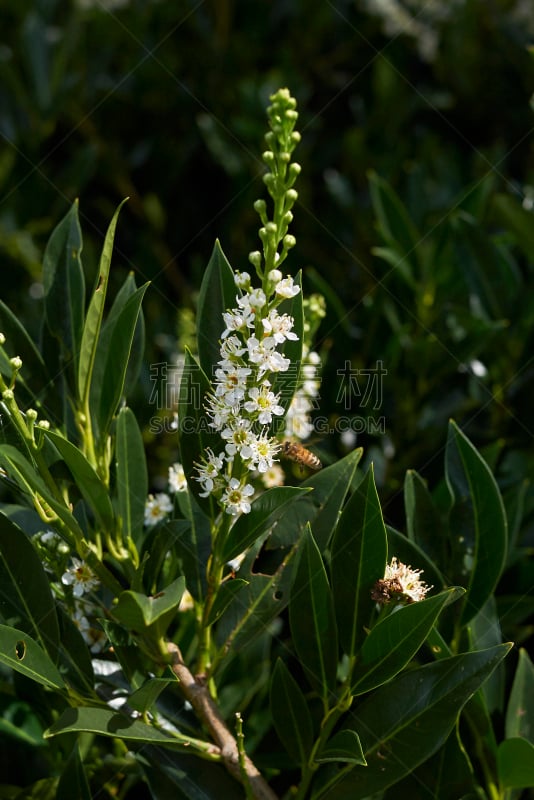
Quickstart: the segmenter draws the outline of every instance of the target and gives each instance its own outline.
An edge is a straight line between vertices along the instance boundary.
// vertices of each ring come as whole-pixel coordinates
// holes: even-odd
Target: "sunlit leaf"
[[[26,632],[4,625],[0,625],[0,662],[44,686],[56,689],[64,688],[65,684],[58,670],[45,651]]]

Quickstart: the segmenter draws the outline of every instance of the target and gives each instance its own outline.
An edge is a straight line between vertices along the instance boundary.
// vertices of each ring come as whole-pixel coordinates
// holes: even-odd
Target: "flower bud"
[[[22,366],[22,361],[20,357],[16,356],[10,359],[10,363],[16,371],[20,370]]]
[[[0,346],[4,344],[6,340],[6,338],[4,334],[0,332]]]
[[[37,424],[38,427],[44,430],[48,430],[50,429],[50,425],[49,421],[45,420],[40,420]]]
[[[281,271],[277,269],[274,269],[269,272],[268,277],[269,281],[272,281],[273,283],[277,283],[282,280],[283,276]]]
[[[296,240],[294,236],[290,234],[286,234],[284,237],[283,242],[284,248],[289,249],[293,248],[296,244]]]
[[[249,261],[254,267],[257,271],[261,268],[262,254],[258,251],[254,251],[249,253],[248,257]]]
[[[274,153],[270,150],[266,150],[262,155],[262,159],[266,164],[270,166],[274,163],[275,159]]]
[[[36,421],[38,415],[36,410],[32,408],[29,408],[26,413],[27,419],[31,422],[35,422],[35,419]]]

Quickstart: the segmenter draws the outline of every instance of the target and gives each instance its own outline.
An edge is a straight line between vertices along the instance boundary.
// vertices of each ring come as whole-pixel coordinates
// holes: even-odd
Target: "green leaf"
[[[295,650],[311,684],[326,700],[335,687],[338,659],[337,631],[333,605],[332,595],[321,555],[308,525],[303,535],[302,548],[290,597],[289,610],[290,627]]]
[[[78,216],[78,202],[76,201],[63,219],[54,230],[46,247],[43,260],[43,281],[45,296],[45,310],[48,329],[58,339],[65,360],[73,359],[75,364],[78,360],[84,317],[85,295],[85,281],[80,256],[82,248],[82,239]]]
[[[425,482],[415,470],[407,470],[405,478],[404,487],[407,533],[409,539],[425,551],[430,558],[440,564],[445,564],[447,538],[441,517]]]
[[[67,507],[53,496],[31,463],[14,447],[10,445],[0,445],[0,463],[33,505],[33,495],[37,493],[52,509],[57,515],[76,536],[82,539],[84,534],[75,518]]]
[[[492,197],[492,214],[498,221],[499,225],[504,224],[505,230],[513,233],[519,245],[528,258],[534,250],[534,232],[532,224],[532,212],[523,207],[520,201],[514,196],[510,194],[496,193]]]
[[[396,266],[408,285],[413,286],[415,281],[419,276],[418,252],[422,238],[402,202],[387,181],[377,175],[374,171],[370,171],[368,175],[373,208],[377,218],[378,228],[386,243],[398,252],[398,258]]]
[[[202,498],[198,496],[202,491],[199,483],[193,478],[197,473],[195,469],[195,464],[200,462],[206,448],[210,447],[217,456],[224,447],[220,437],[209,424],[209,420],[204,411],[204,407],[211,386],[207,376],[191,353],[186,347],[185,357],[179,395],[179,421],[180,455],[186,478],[190,489],[201,508],[206,511],[209,517],[213,518],[215,505],[212,498]]]
[[[144,522],[144,511],[146,499],[148,492],[148,476],[144,444],[141,433],[135,415],[127,406],[120,410],[117,418],[116,439],[116,477],[118,500],[118,510],[122,525],[122,532],[124,539],[130,539],[138,545],[141,540]]]
[[[11,311],[4,302],[0,300],[0,330],[7,339],[2,348],[8,352],[11,357],[18,355],[22,360],[23,364],[20,375],[27,381],[31,378],[31,388],[34,393],[40,390],[48,383],[47,367],[39,351],[28,333],[20,321]]]
[[[148,282],[138,289],[128,298],[118,314],[110,331],[107,346],[102,354],[105,366],[103,372],[99,401],[96,411],[98,423],[97,428],[101,444],[107,435],[111,421],[116,412],[119,403],[122,397],[130,354],[142,303]]]
[[[212,763],[203,759],[196,759],[176,751],[157,747],[144,746],[141,754],[137,753],[137,761],[141,763],[149,786],[150,796],[153,800],[209,800],[219,798],[226,800],[243,800],[243,787],[218,763]]]
[[[313,724],[306,699],[299,686],[283,662],[278,659],[273,670],[270,693],[270,706],[275,729],[280,740],[289,754],[299,766],[304,766],[308,761],[313,745]]]
[[[129,590],[125,591],[119,596],[117,604],[113,610],[114,616],[126,625],[128,629],[140,633],[157,623],[162,635],[176,613],[185,588],[185,579],[182,575],[157,595],[151,597]]]
[[[142,686],[129,696],[128,701],[128,706],[144,714],[152,708],[162,691],[172,683],[176,683],[177,679],[171,672],[168,678],[149,678]]]
[[[507,550],[507,520],[502,500],[495,480],[483,459],[452,420],[449,427],[446,455],[446,481],[454,501],[450,516],[450,525],[454,535],[453,545],[465,556],[473,560],[469,570],[469,583],[461,621],[465,625],[480,610],[497,585],[505,562]],[[463,562],[460,567],[466,568]]]
[[[394,677],[407,665],[424,642],[443,608],[463,594],[463,590],[452,588],[441,594],[397,609],[373,627],[364,642],[358,654],[358,659],[351,683],[351,693],[357,695],[370,691]]]
[[[334,533],[331,546],[331,574],[335,608],[341,646],[347,655],[353,655],[365,637],[375,605],[371,595],[372,588],[377,580],[383,578],[387,556],[387,539],[380,505],[374,481],[372,465],[344,508]]]
[[[82,496],[92,510],[100,526],[111,532],[114,528],[114,514],[109,494],[109,490],[101,480],[93,467],[81,451],[61,434],[50,431],[45,431],[45,435],[57,450],[67,465]]]
[[[243,588],[231,603],[220,623],[217,635],[222,650],[235,652],[251,643],[257,635],[265,632],[273,619],[277,618],[289,602],[292,573],[291,564],[296,551],[293,547],[273,575],[266,575],[249,572],[246,576],[248,585]],[[242,566],[239,574],[244,574]]]
[[[78,395],[83,407],[88,402],[99,337],[103,318],[115,232],[119,213],[126,200],[123,200],[117,209],[108,228],[105,239],[100,260],[98,276],[98,282],[90,301],[83,329],[78,367]]]
[[[77,625],[62,606],[58,604],[57,609],[60,631],[59,668],[67,684],[82,695],[89,696],[94,690],[95,678],[93,670],[91,653]],[[99,623],[95,623],[96,628]]]
[[[248,581],[240,578],[234,578],[233,580],[225,581],[219,589],[217,593],[216,598],[210,611],[206,624],[211,625],[217,621],[223,614],[239,592],[248,585]]]
[[[461,709],[510,650],[511,645],[500,645],[488,650],[454,656],[404,673],[373,692],[358,708],[347,715],[347,726],[359,732],[367,767],[353,772],[337,784],[329,793],[328,800],[362,800],[383,791],[406,776],[441,747],[451,732]]]
[[[534,666],[526,650],[521,648],[506,712],[506,722],[505,727],[507,739],[522,737],[534,744]]]
[[[58,783],[56,800],[72,800],[73,797],[77,800],[92,800],[93,795],[89,787],[82,760],[80,755],[78,743],[75,743],[72,751],[66,763]]]
[[[300,500],[307,492],[306,488],[298,487],[274,487],[266,491],[253,501],[250,513],[246,515],[241,515],[231,529],[223,546],[221,559],[228,562],[244,551],[257,539],[271,527],[286,513],[289,506]]]
[[[482,650],[501,643],[503,639],[498,613],[494,596],[490,596],[480,611],[471,620],[468,627],[468,634],[470,642],[469,650]],[[502,715],[504,708],[505,684],[505,665],[503,664],[496,669],[484,684],[480,690],[484,698],[485,704],[489,715],[497,712]]]
[[[360,740],[356,732],[349,729],[344,729],[335,734],[326,744],[315,759],[317,763],[339,762],[357,765],[366,765],[366,761],[362,749]]]
[[[33,546],[23,531],[0,512],[0,617],[8,624],[23,630],[35,639],[39,644],[56,661],[59,642],[59,630],[57,616],[48,578]]]
[[[506,740],[500,743],[497,752],[497,761],[499,780],[502,787],[511,788],[534,788],[534,745],[525,739],[519,737]]]
[[[285,515],[274,528],[267,544],[268,548],[292,546],[298,540],[305,525],[309,522],[312,527],[312,533],[321,552],[325,551],[340,514],[347,495],[352,487],[357,467],[363,452],[362,448],[358,448],[334,463],[311,475],[299,487],[314,490],[297,503],[287,509]]]
[[[123,740],[151,744],[156,744],[172,746],[190,746],[191,751],[195,750],[195,744],[187,737],[178,733],[172,736],[163,732],[152,726],[140,721],[129,718],[122,713],[107,708],[95,707],[67,708],[61,716],[44,734],[44,738],[50,738],[54,736],[69,733],[89,732]]]
[[[6,625],[0,625],[0,662],[18,672],[46,687],[57,689],[65,689],[65,684],[58,670],[45,651],[38,645],[36,641],[25,632]]]
[[[6,739],[11,739],[19,743],[37,747],[43,747],[43,728],[41,720],[38,714],[37,704],[31,704],[3,693],[0,697],[0,731],[4,744]]]
[[[225,325],[223,317],[223,312],[236,306],[236,296],[242,293],[236,288],[233,271],[217,239],[203,277],[198,299],[197,318],[197,331],[198,353],[199,362],[205,374],[211,379],[217,363],[220,359],[220,341]]]
[[[182,572],[187,578],[187,587],[194,599],[200,601],[204,596],[207,584],[206,579],[206,568],[208,559],[211,552],[211,536],[210,521],[200,509],[193,498],[189,495],[183,498],[189,503],[192,510],[191,520],[171,520],[162,524],[161,529],[167,538],[167,546],[171,547],[181,566]]]

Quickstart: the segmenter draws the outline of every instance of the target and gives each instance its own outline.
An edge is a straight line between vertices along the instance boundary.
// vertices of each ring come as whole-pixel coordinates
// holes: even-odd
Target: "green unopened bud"
[[[30,422],[34,422],[37,418],[38,414],[36,410],[32,408],[31,408],[27,410],[26,414],[27,418]]]
[[[285,249],[289,249],[293,248],[296,244],[296,240],[294,236],[290,234],[286,234],[284,237],[283,241],[283,245]]]
[[[291,223],[293,219],[293,215],[291,211],[290,212],[289,210],[284,213],[283,218],[284,224],[285,222],[286,227]]]
[[[266,173],[262,178],[264,183],[268,189],[269,189],[275,185],[276,180],[273,174],[271,173]]]
[[[262,159],[268,166],[272,166],[274,164],[275,158],[274,153],[270,150],[266,150],[262,155]]]
[[[4,334],[0,332],[0,346],[1,346],[5,343],[6,339]]]
[[[9,389],[5,389],[2,393],[2,398],[6,401],[10,401],[14,400],[14,393],[12,389],[8,388]]]
[[[296,145],[301,141],[301,134],[297,131],[293,131],[290,136],[290,138],[293,144]]]
[[[266,204],[265,200],[261,199],[259,199],[255,201],[253,206],[255,211],[261,216],[266,213]]]
[[[297,162],[293,162],[289,167],[289,174],[294,180],[300,174],[301,170],[301,165]]]
[[[248,254],[249,261],[254,267],[257,271],[261,269],[262,256],[259,251],[253,251]]]
[[[20,357],[16,356],[10,359],[10,363],[14,369],[14,370],[18,371],[21,369],[22,365],[22,361]]]
[[[273,132],[272,131],[268,131],[265,135],[265,140],[270,149],[274,149],[273,148],[276,144],[276,138]]]
[[[291,155],[290,153],[286,151],[282,151],[279,156],[281,161],[284,163],[289,163],[291,159]]]
[[[40,420],[37,424],[38,427],[44,430],[48,430],[50,429],[50,425],[49,421],[45,420]]]
[[[294,108],[290,109],[287,109],[285,113],[286,118],[292,122],[296,122],[298,118],[298,112],[294,110]]]

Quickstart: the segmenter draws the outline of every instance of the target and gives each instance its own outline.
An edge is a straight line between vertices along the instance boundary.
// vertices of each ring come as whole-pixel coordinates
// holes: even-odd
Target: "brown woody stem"
[[[223,761],[227,769],[232,776],[242,783],[243,779],[241,772],[239,753],[236,739],[225,723],[215,702],[211,696],[207,686],[201,681],[196,679],[185,664],[178,646],[170,641],[167,645],[171,660],[170,666],[174,674],[179,681],[182,691],[200,720],[209,732],[220,752]],[[243,765],[248,783],[256,800],[278,800],[276,795],[269,786],[249,757],[245,755]]]

